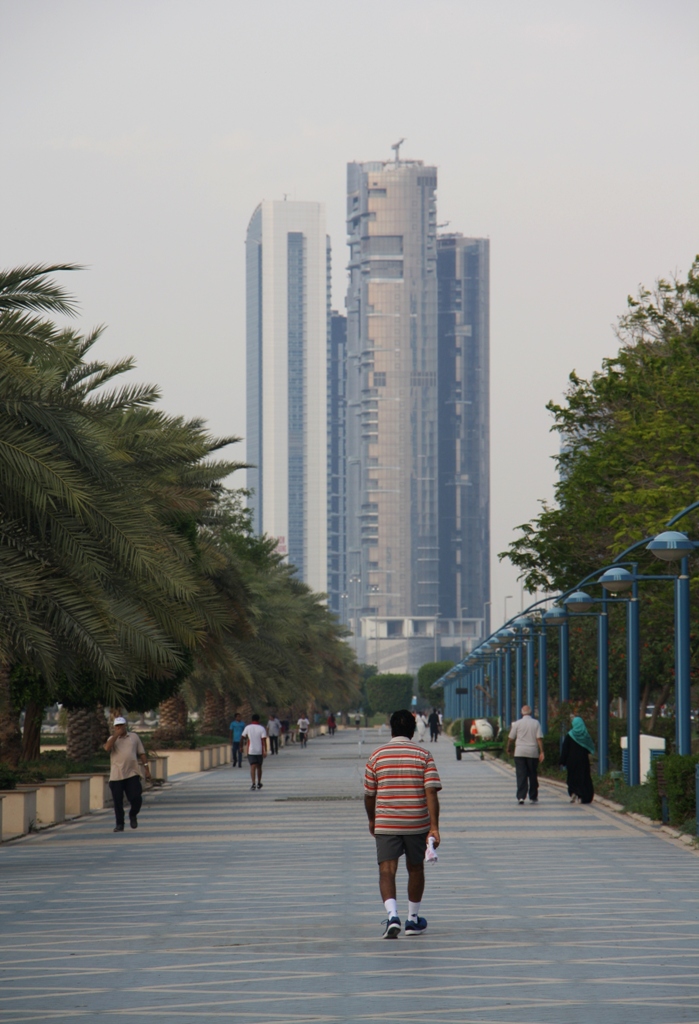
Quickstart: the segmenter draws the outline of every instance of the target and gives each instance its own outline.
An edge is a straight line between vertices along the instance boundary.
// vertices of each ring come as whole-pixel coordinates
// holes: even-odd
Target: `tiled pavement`
[[[441,860],[430,868],[424,910],[430,925],[424,937],[387,942],[380,939],[383,910],[378,894],[375,859],[361,800],[361,760],[354,732],[312,741],[306,751],[294,748],[266,762],[263,791],[250,793],[248,772],[227,768],[183,779],[145,805],[139,830],[113,835],[111,815],[102,814],[0,848],[0,1021],[4,1024],[28,1021],[129,1019],[140,1022],[238,1021],[242,1024],[322,1022],[519,1022],[668,1024],[699,1021],[699,856],[599,807],[570,806],[564,793],[545,788],[538,806],[516,805],[512,777],[502,767],[468,757],[459,763],[444,740],[434,748],[444,783]],[[406,913],[404,890],[398,906]]]

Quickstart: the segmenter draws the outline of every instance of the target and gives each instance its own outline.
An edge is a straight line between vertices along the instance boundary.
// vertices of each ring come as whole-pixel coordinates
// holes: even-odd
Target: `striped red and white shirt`
[[[389,743],[375,750],[366,764],[364,787],[366,795],[376,795],[375,834],[406,834],[427,832],[431,826],[427,805],[426,788],[441,790],[442,786],[433,758],[429,751],[404,737],[393,737]]]

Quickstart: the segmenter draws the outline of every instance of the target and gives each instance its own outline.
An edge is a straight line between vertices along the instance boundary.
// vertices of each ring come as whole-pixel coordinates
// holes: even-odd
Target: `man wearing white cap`
[[[104,749],[110,754],[111,764],[109,784],[113,799],[116,821],[114,832],[123,832],[125,821],[123,801],[125,795],[130,805],[129,817],[131,828],[137,829],[137,816],[142,806],[141,765],[145,768],[146,777],[150,779],[150,772],[144,747],[138,734],[128,734],[126,719],[122,716],[114,718],[114,732],[104,745]]]

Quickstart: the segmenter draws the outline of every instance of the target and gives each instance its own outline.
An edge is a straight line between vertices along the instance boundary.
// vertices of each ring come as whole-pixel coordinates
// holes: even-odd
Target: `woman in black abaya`
[[[594,795],[594,789],[591,777],[590,766],[590,754],[594,753],[595,747],[582,718],[576,716],[572,721],[572,726],[564,740],[560,757],[560,766],[567,768],[567,782],[569,795],[572,803],[577,802],[588,804],[592,802]]]

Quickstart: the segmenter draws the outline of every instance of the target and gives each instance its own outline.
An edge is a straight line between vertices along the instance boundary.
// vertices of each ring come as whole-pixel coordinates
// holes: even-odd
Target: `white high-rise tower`
[[[327,358],[329,307],[329,243],[326,234],[324,205],[316,202],[263,201],[253,213],[246,236],[247,318],[247,461],[255,467],[248,471],[248,485],[253,491],[255,531],[276,538],[279,550],[297,567],[300,576],[314,591],[327,592],[328,449],[327,444]]]

